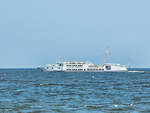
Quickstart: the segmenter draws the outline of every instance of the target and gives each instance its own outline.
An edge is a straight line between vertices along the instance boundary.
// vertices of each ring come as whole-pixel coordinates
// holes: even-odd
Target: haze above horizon
[[[75,1],[69,0],[25,0],[4,0],[0,2],[0,52],[1,50],[0,59],[0,68],[30,68],[49,63],[55,63],[57,56],[61,56],[64,60],[70,60],[91,61],[96,64],[103,64],[104,60],[104,54],[107,47],[109,47],[111,51],[110,62],[123,64],[127,65],[129,64],[133,67],[150,67],[150,54],[149,50],[150,46],[150,14],[149,16],[150,6],[149,8],[150,0],[73,0]]]

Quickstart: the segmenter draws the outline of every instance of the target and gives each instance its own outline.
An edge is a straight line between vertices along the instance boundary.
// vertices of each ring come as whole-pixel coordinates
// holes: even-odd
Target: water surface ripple
[[[5,113],[29,113],[27,112],[34,113],[149,113],[150,111],[150,70],[146,69],[144,73],[86,73],[82,73],[46,72],[41,72],[35,69],[1,69],[0,72],[0,112]]]

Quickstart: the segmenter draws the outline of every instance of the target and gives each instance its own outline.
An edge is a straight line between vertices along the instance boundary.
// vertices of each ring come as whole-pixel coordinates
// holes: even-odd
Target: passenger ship
[[[41,68],[40,66],[39,69],[43,70],[41,71],[56,72],[124,72],[128,71],[127,67],[124,65],[116,64],[108,63],[104,63],[104,65],[94,65],[93,63],[89,62],[83,62],[75,61],[69,62],[71,61],[64,62],[60,62],[60,57],[59,57],[56,63],[57,64],[48,64]]]

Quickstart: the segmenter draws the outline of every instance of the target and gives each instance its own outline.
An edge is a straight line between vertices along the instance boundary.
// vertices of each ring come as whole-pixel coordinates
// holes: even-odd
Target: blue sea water
[[[0,112],[5,113],[149,113],[150,111],[150,69],[131,69],[134,70],[139,70],[145,72],[140,72],[110,73],[88,73],[84,72],[80,73],[51,72],[41,72],[36,69],[0,69]]]

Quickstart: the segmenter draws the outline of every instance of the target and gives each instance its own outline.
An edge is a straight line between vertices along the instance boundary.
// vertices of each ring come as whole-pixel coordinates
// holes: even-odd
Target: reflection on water
[[[130,73],[64,73],[60,73],[40,72],[39,70],[31,69],[8,69],[2,70],[1,68],[0,73],[0,112],[4,113],[11,112],[9,113],[18,112],[25,113],[29,112],[36,113],[105,113],[109,112],[116,113],[146,113],[150,112],[150,71],[146,70],[146,72],[142,73],[138,73],[134,72]]]

